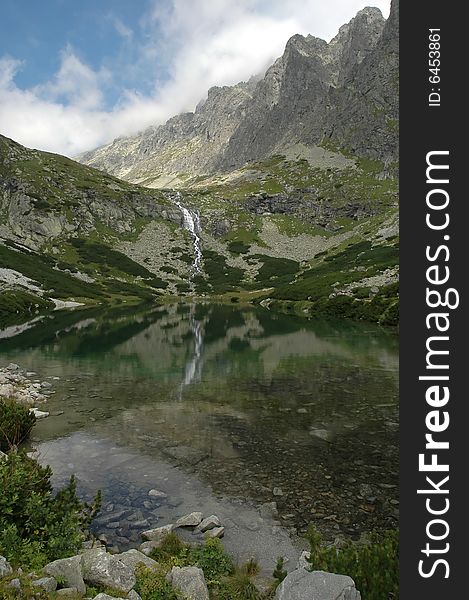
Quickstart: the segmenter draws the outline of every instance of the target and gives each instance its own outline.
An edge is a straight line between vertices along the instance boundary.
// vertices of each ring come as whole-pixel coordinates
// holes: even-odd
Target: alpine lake
[[[290,546],[301,546],[301,537],[312,522],[328,541],[339,537],[359,539],[373,530],[396,527],[398,519],[398,338],[396,332],[365,323],[314,320],[238,305],[180,303],[162,306],[61,311],[0,332],[0,363],[16,363],[50,385],[48,401],[38,407],[51,415],[36,422],[31,443],[41,462],[52,465],[55,485],[63,484],[75,472],[81,494],[90,499],[98,488],[103,492],[103,508],[94,527],[119,548],[138,546],[142,529],[163,525],[192,510],[218,514],[225,525],[227,546],[253,554],[271,544],[273,556],[296,556]]]

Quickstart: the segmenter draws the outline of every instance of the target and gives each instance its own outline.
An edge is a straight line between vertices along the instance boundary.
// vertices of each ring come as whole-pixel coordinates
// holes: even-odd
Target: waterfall
[[[178,394],[179,400],[182,400],[183,392],[185,388],[193,383],[200,381],[202,369],[203,357],[204,332],[203,329],[202,322],[195,317],[195,305],[190,306],[189,326],[194,338],[194,345],[192,354],[186,363],[183,378],[179,386]]]
[[[175,203],[180,210],[183,216],[183,222],[184,228],[188,231],[192,238],[194,251],[194,260],[192,266],[192,275],[201,272],[202,253],[201,248],[201,242],[199,234],[201,230],[200,219],[199,214],[195,211],[190,210],[183,205],[181,200],[182,198],[180,192],[176,192],[176,198]]]

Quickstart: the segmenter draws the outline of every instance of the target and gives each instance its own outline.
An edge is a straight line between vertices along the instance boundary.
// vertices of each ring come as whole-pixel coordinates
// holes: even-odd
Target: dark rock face
[[[340,146],[345,147],[357,154],[389,163],[398,159],[398,119],[399,115],[398,98],[399,57],[398,52],[399,25],[398,16],[398,0],[393,0],[389,17],[374,51],[369,53],[360,64],[353,68],[345,79],[342,87],[331,89],[329,96],[329,109],[325,117],[325,136]]]
[[[160,127],[152,127],[135,137],[118,139],[106,146],[80,156],[81,161],[129,180],[143,182],[147,178],[214,173],[240,167],[246,162],[265,158],[297,143],[314,146],[326,141],[360,155],[390,163],[397,160],[398,76],[398,2],[393,0],[390,18],[386,22],[377,8],[365,8],[343,27],[329,44],[312,36],[295,35],[288,41],[284,54],[267,71],[263,79],[210,90],[206,101],[198,105],[195,112],[176,116]]]

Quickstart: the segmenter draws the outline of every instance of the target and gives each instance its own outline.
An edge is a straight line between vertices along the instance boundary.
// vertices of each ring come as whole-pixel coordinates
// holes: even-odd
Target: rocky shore
[[[45,403],[50,396],[56,392],[52,389],[54,384],[50,381],[42,381],[38,377],[36,372],[22,370],[18,364],[11,363],[5,367],[0,368],[0,399],[7,398],[14,400],[20,404],[30,407],[30,411],[35,415],[36,419],[40,419],[49,416],[49,412],[41,410],[37,407]],[[53,380],[59,378],[50,378]]]
[[[44,597],[44,591],[48,597],[83,598],[98,600],[111,600],[115,598],[127,598],[131,600],[142,600],[137,590],[139,574],[143,568],[146,576],[163,572],[165,580],[181,600],[210,600],[206,574],[197,564],[167,567],[148,556],[164,544],[169,534],[176,532],[183,539],[190,537],[189,546],[202,545],[206,540],[224,537],[225,529],[217,515],[204,516],[201,512],[196,511],[182,516],[173,524],[141,532],[141,536],[144,540],[138,550],[134,548],[123,552],[112,552],[105,545],[105,536],[83,542],[81,552],[74,556],[56,560],[46,565],[40,570],[25,574],[21,568],[15,570],[4,557],[0,556],[0,585],[19,595],[27,589],[33,591],[32,598]],[[311,571],[304,552],[294,569],[287,574],[276,588],[271,581],[253,579],[261,597],[276,600],[360,600],[361,596],[350,577],[319,571]],[[105,590],[94,595],[90,595],[90,591]]]

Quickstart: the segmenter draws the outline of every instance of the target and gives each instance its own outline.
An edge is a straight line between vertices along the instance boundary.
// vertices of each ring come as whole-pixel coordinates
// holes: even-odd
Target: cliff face
[[[326,141],[354,153],[390,163],[397,160],[397,128],[398,4],[394,1],[387,23],[377,8],[365,8],[343,27],[329,44],[312,36],[295,35],[288,41],[284,54],[268,69],[262,80],[209,90],[207,100],[199,105],[195,111],[173,117],[163,125],[149,128],[136,136],[118,139],[108,145],[80,156],[82,162],[129,180],[154,187],[179,186],[199,175],[223,172],[283,151],[296,144],[314,147]]]

